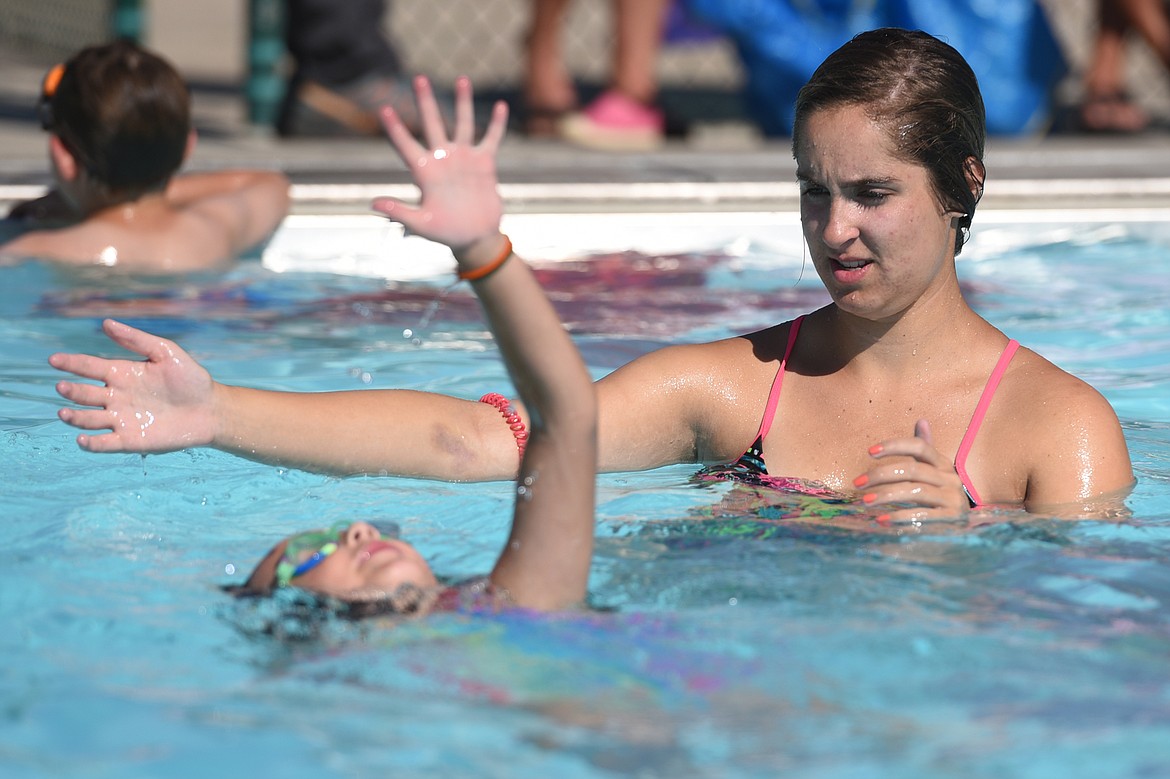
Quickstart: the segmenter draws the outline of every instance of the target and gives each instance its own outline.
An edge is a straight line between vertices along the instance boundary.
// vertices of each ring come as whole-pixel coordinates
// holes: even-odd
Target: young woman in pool
[[[984,109],[974,74],[956,50],[925,33],[885,29],[861,34],[828,57],[799,94],[794,135],[804,233],[810,257],[833,301],[822,309],[765,330],[711,343],[668,347],[639,358],[598,381],[600,469],[607,471],[646,469],[679,462],[730,463],[722,472],[802,478],[855,496],[892,521],[962,516],[972,505],[1005,504],[1040,512],[1094,517],[1120,510],[1134,478],[1124,437],[1113,409],[1095,389],[1013,342],[972,310],[961,294],[955,265],[984,186]],[[58,392],[87,409],[62,408],[61,419],[83,430],[111,432],[77,438],[90,451],[166,451],[192,446],[212,446],[258,460],[342,474],[383,473],[465,480],[506,478],[516,473],[515,445],[495,409],[481,403],[415,392],[382,390],[321,394],[277,393],[218,384],[175,344],[113,327],[112,338],[147,358],[146,364],[55,354],[52,365],[105,386],[60,382]],[[155,421],[150,429],[125,429],[120,421],[150,411]],[[494,205],[469,199],[462,205],[469,214]]]
[[[449,141],[429,83],[420,79],[417,85],[419,110],[429,149],[419,144],[390,107],[382,112],[387,133],[421,190],[421,202],[416,206],[387,199],[379,201],[379,208],[415,233],[450,246],[459,266],[461,278],[472,281],[513,382],[530,413],[527,431],[513,421],[512,447],[521,454],[517,494],[510,536],[487,580],[443,588],[416,549],[366,522],[294,535],[277,544],[260,562],[239,593],[266,593],[275,587],[292,585],[353,603],[390,603],[396,610],[427,611],[465,601],[466,596],[496,598],[504,604],[546,610],[570,607],[584,600],[592,553],[597,415],[595,393],[583,361],[528,266],[513,255],[510,240],[499,232],[501,205],[496,189],[494,157],[506,124],[507,106],[497,103],[482,142],[473,146],[473,112],[470,81],[457,81],[454,135]],[[110,323],[111,332],[133,340],[137,334]],[[508,402],[498,398],[496,414],[512,415]],[[167,349],[156,338],[152,349]]]

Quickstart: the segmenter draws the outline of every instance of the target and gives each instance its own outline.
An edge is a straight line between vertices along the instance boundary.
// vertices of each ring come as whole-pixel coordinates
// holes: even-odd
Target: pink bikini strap
[[[800,327],[804,318],[803,314],[792,321],[785,351],[772,385],[767,403],[757,436],[757,440],[762,442],[768,433],[776,411],[786,369],[787,363],[793,350]]]
[[[965,468],[966,460],[989,407],[1000,383],[1020,344],[1014,339],[1008,342],[988,380],[957,452],[954,465],[973,507],[981,505],[982,502]]]

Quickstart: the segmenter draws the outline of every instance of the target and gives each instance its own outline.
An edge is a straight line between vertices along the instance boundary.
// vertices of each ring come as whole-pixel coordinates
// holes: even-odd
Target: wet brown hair
[[[956,239],[956,255],[967,239],[974,211],[982,195],[986,172],[983,160],[986,126],[984,105],[974,72],[956,49],[923,31],[884,28],[861,33],[835,51],[819,66],[797,96],[793,134],[793,150],[798,149],[806,119],[818,110],[849,105],[862,106],[872,120],[886,128],[896,153],[905,160],[927,169],[938,201],[946,210],[962,214]]]
[[[47,128],[56,135],[96,182],[107,189],[104,199],[116,201],[132,200],[147,192],[163,189],[182,164],[191,125],[189,92],[182,78],[168,62],[129,41],[122,40],[83,49],[68,61],[52,95],[45,95]]]

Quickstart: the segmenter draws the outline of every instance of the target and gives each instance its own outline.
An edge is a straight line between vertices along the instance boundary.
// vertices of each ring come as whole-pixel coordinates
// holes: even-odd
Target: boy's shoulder
[[[0,255],[12,258],[48,259],[56,261],[74,262],[79,263],[91,261],[77,256],[79,247],[76,238],[73,234],[74,227],[51,229],[27,229],[21,233],[18,229],[13,231],[16,235],[0,245]],[[13,234],[5,230],[5,236]]]
[[[36,259],[71,265],[105,265],[131,271],[156,272],[180,272],[220,267],[231,254],[226,240],[215,235],[205,221],[159,214],[146,214],[132,226],[92,217],[70,226],[53,229],[32,229],[0,246],[0,255]]]

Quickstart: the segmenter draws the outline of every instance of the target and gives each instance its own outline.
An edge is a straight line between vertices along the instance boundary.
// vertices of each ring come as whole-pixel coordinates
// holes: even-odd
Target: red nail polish
[[[883,446],[880,444],[875,444],[869,448],[868,453],[871,455],[875,455],[880,454],[883,450]]]
[[[876,500],[876,493],[867,493],[862,497],[862,501],[867,504],[872,503]]]
[[[889,525],[891,522],[891,516],[888,514],[879,515],[876,519],[876,523],[883,525]]]
[[[855,487],[860,488],[867,484],[869,480],[867,474],[862,474],[856,478],[853,482]]]

